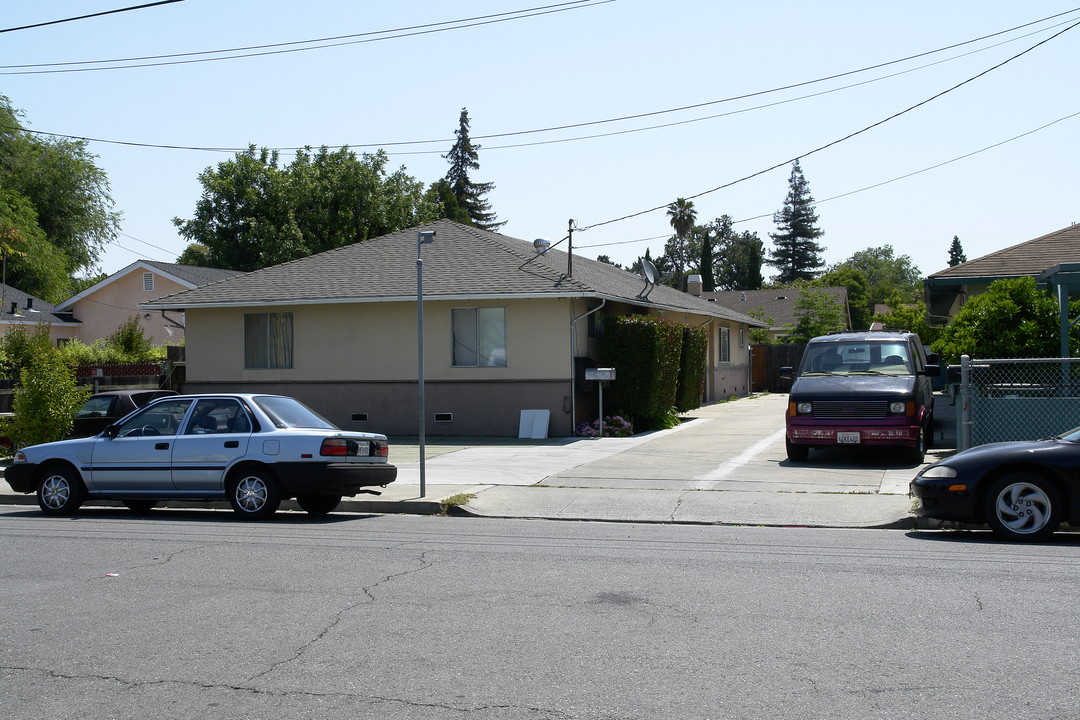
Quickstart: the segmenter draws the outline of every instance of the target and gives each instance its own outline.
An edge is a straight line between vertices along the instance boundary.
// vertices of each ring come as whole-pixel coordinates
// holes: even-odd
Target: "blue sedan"
[[[322,515],[335,510],[343,497],[364,493],[380,494],[370,488],[394,482],[398,470],[388,463],[388,443],[385,435],[342,431],[292,397],[255,394],[217,394],[209,395],[176,395],[154,401],[92,437],[43,444],[20,449],[4,477],[15,492],[36,493],[39,506],[46,515],[73,515],[86,499],[119,499],[135,511],[146,511],[163,499],[227,499],[238,516],[255,520],[272,516],[283,499],[294,498],[309,514]]]
[[[921,517],[988,525],[996,535],[1007,540],[1041,541],[1053,534],[1061,523],[1080,524],[1080,427],[1058,436],[1038,441],[993,443],[969,449],[925,468],[910,484],[910,494],[919,501],[914,514]]]

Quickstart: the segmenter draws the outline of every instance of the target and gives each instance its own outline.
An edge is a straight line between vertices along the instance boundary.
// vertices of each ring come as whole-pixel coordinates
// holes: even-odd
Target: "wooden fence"
[[[752,380],[752,392],[788,393],[792,383],[791,379],[780,378],[780,368],[787,366],[797,368],[805,350],[806,344],[756,344],[751,346]]]

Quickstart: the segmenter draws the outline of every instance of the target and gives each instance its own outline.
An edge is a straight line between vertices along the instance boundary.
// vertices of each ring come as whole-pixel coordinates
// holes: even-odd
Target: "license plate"
[[[860,432],[838,432],[836,435],[836,440],[838,444],[860,444]]]

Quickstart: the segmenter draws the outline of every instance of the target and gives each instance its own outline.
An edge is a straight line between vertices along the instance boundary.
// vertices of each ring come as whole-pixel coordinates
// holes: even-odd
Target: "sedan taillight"
[[[359,440],[337,437],[323,439],[320,449],[320,455],[341,457],[350,456],[371,456],[388,457],[389,452],[387,440]]]

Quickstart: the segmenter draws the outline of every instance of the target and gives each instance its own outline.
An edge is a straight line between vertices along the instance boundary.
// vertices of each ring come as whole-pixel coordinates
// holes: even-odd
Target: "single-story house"
[[[0,284],[0,335],[6,334],[12,327],[19,326],[23,327],[29,332],[33,332],[38,325],[48,324],[50,338],[58,345],[78,336],[82,324],[72,316],[70,312],[62,312],[58,307],[5,284]]]
[[[425,432],[435,435],[515,436],[523,410],[549,410],[551,436],[570,436],[576,423],[595,420],[598,386],[584,380],[584,369],[601,365],[600,346],[604,318],[614,315],[647,314],[710,329],[705,401],[749,393],[748,329],[765,325],[748,316],[669,287],[651,285],[638,276],[609,264],[574,256],[554,247],[540,253],[533,243],[446,220],[442,220],[145,302],[143,310],[186,313],[186,392],[231,391],[275,392],[298,397],[343,427],[409,435],[418,434],[418,274],[422,267],[424,328]],[[435,232],[432,243],[419,245],[419,232]]]
[[[944,326],[954,317],[969,297],[983,293],[994,280],[1030,276],[1047,285],[1069,288],[1070,282],[1068,276],[1075,273],[1080,262],[1080,224],[1073,224],[1065,228],[942,270],[928,276],[924,282],[924,288],[929,324]],[[1073,279],[1071,290],[1074,296],[1079,288]]]
[[[144,335],[154,344],[177,343],[184,339],[184,317],[180,315],[157,312],[151,313],[139,309],[140,304],[161,297],[215,282],[241,274],[235,271],[143,260],[139,260],[114,273],[83,291],[56,305],[57,312],[69,313],[82,322],[77,338],[87,344],[111,335],[133,315],[139,315]]]
[[[801,291],[797,288],[700,292],[700,297],[708,301],[714,302],[731,310],[763,320],[767,325],[770,340],[779,340],[785,335],[790,334],[798,320],[796,305],[801,296]],[[845,322],[845,330],[852,329],[848,303],[847,288],[843,287],[814,288],[823,291],[841,308]]]

